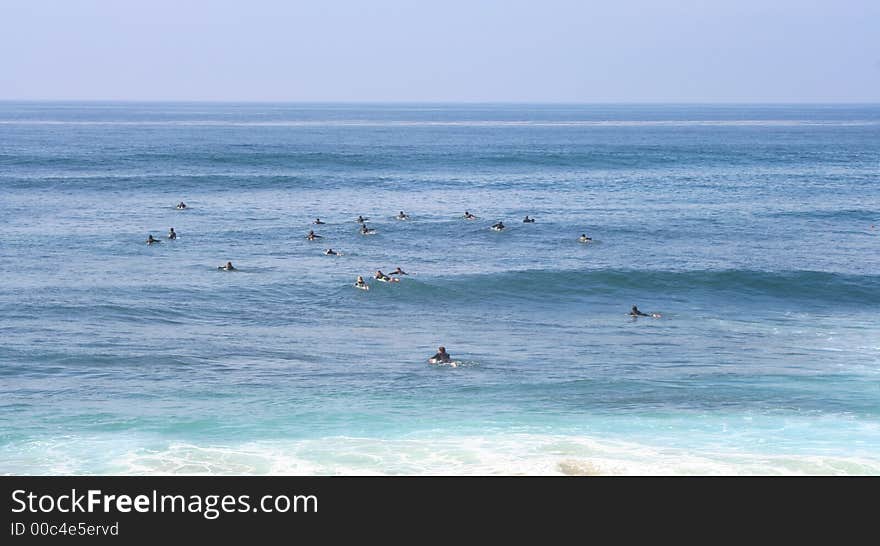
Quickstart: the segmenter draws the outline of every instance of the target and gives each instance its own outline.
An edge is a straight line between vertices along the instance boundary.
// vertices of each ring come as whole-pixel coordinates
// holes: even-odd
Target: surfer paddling
[[[629,315],[635,318],[642,316],[655,318],[659,318],[662,316],[658,313],[645,313],[639,310],[637,306],[633,305]]]
[[[440,346],[437,353],[428,359],[429,364],[449,363],[452,362],[451,356],[446,352],[446,348],[444,346]]]

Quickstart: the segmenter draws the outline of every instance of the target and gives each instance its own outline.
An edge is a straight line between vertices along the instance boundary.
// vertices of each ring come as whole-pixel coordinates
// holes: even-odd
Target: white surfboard
[[[457,361],[453,360],[449,361],[444,361],[433,358],[428,359],[428,363],[432,365],[445,366],[453,367],[453,368],[457,367],[461,365],[461,361]]]

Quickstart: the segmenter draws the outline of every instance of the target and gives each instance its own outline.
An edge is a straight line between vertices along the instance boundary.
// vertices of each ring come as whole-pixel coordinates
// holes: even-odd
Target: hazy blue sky
[[[880,0],[792,1],[535,0],[530,1],[281,0],[193,1],[175,0],[0,0],[0,99],[245,100],[342,101],[538,101],[550,102],[717,101],[880,101]]]

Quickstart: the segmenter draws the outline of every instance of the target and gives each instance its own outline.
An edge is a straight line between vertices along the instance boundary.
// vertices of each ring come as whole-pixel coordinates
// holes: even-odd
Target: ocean
[[[0,474],[584,475],[880,475],[880,105],[688,105],[33,103],[2,102],[0,114]],[[400,267],[409,274],[399,283],[376,283],[371,274]],[[426,364],[443,344],[460,366]],[[357,215],[366,216],[376,235],[360,236]],[[661,318],[627,316],[632,305]],[[368,292],[352,287],[359,274],[372,286]],[[497,233],[488,227],[501,219],[508,229]],[[230,260],[238,271],[216,270]],[[306,241],[310,228],[324,238]],[[162,243],[145,245],[150,233]]]

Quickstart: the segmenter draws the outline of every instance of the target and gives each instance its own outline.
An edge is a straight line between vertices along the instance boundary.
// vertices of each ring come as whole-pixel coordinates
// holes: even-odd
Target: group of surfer
[[[146,243],[150,245],[161,242],[161,240],[154,238],[152,234],[149,234]],[[173,240],[177,239],[177,234],[172,226],[167,236],[168,239]]]
[[[400,276],[409,275],[398,266],[395,270],[387,274],[378,269],[372,277],[377,280],[383,282],[400,282]],[[440,346],[437,353],[428,359],[429,364],[449,364],[454,362],[444,346]],[[649,317],[660,318],[660,313],[645,313],[639,310],[637,306],[633,305],[628,315],[634,318],[643,317]],[[365,222],[370,219],[359,215],[355,221],[361,225],[360,234],[367,235],[376,233],[375,229],[369,228]],[[359,275],[356,280],[354,286],[364,290],[369,290],[369,286],[363,277]],[[232,271],[237,271],[230,260],[224,265],[218,266],[217,270]],[[305,239],[312,241],[323,237],[310,229]],[[503,231],[506,227],[501,220],[491,226],[494,231]],[[466,210],[463,216],[465,220],[475,220],[479,217]],[[177,234],[173,226],[166,237],[170,240],[177,240]],[[409,220],[410,216],[401,210],[395,218],[399,220]],[[591,243],[593,239],[582,233],[578,240],[582,243]],[[150,233],[146,243],[150,245],[161,242]],[[339,256],[342,254],[330,248],[324,251],[324,255]],[[523,223],[535,223],[535,219],[526,214]],[[175,206],[181,210],[186,209],[187,205],[182,201]],[[313,225],[326,225],[320,218],[315,218]]]
[[[491,226],[491,229],[497,231],[502,231],[507,227],[503,223],[503,221],[499,221]],[[537,221],[528,215],[526,215],[522,222],[525,223],[534,223]],[[465,212],[465,219],[475,219],[476,217],[472,215],[468,216],[471,213]]]
[[[368,235],[375,234],[377,230],[367,227],[364,223],[359,231],[363,235]],[[323,236],[317,234],[311,229],[306,236],[306,239],[311,241],[323,238]],[[336,254],[331,252],[325,252],[325,254]]]
[[[173,240],[177,239],[177,234],[172,226],[167,236],[168,240]],[[161,242],[161,241],[153,237],[150,233],[146,242],[149,246],[150,245]],[[183,210],[188,208],[184,201],[180,201],[175,208],[179,210]]]
[[[360,233],[363,235],[370,235],[376,233],[376,230],[368,227],[365,222],[370,218],[366,218],[359,215],[357,219],[357,223],[361,224]],[[400,214],[403,214],[402,210]]]
[[[400,276],[405,275],[409,275],[398,266],[395,271],[393,271],[388,274],[384,274],[381,270],[377,270],[373,277],[375,279],[382,282],[400,282]],[[363,276],[358,275],[354,286],[364,290],[369,290],[369,285],[364,281]],[[391,275],[395,275],[397,277],[391,277]]]
[[[437,353],[428,359],[428,364],[449,364],[454,362],[451,357],[447,352],[445,346],[440,346]],[[629,314],[632,318],[643,317],[648,317],[659,318],[662,316],[658,313],[645,313],[638,309],[637,305],[633,305]],[[359,281],[363,280],[359,276]]]
[[[373,278],[383,282],[399,282],[399,278],[388,276],[391,275],[408,275],[398,266],[396,270],[387,275],[378,269]],[[360,226],[359,233],[363,235],[370,235],[376,233],[376,230],[368,227],[365,222],[370,218],[359,215],[355,220]],[[354,286],[364,290],[369,290],[369,286],[363,278],[363,276],[358,276]],[[322,238],[323,236],[316,234],[313,229],[309,231],[305,238],[311,241]],[[330,248],[324,249],[324,255],[333,256],[342,256],[342,253]],[[396,218],[399,220],[408,220],[409,216],[404,211],[400,211]],[[312,223],[316,225],[325,225],[326,223],[319,218],[316,218]]]

